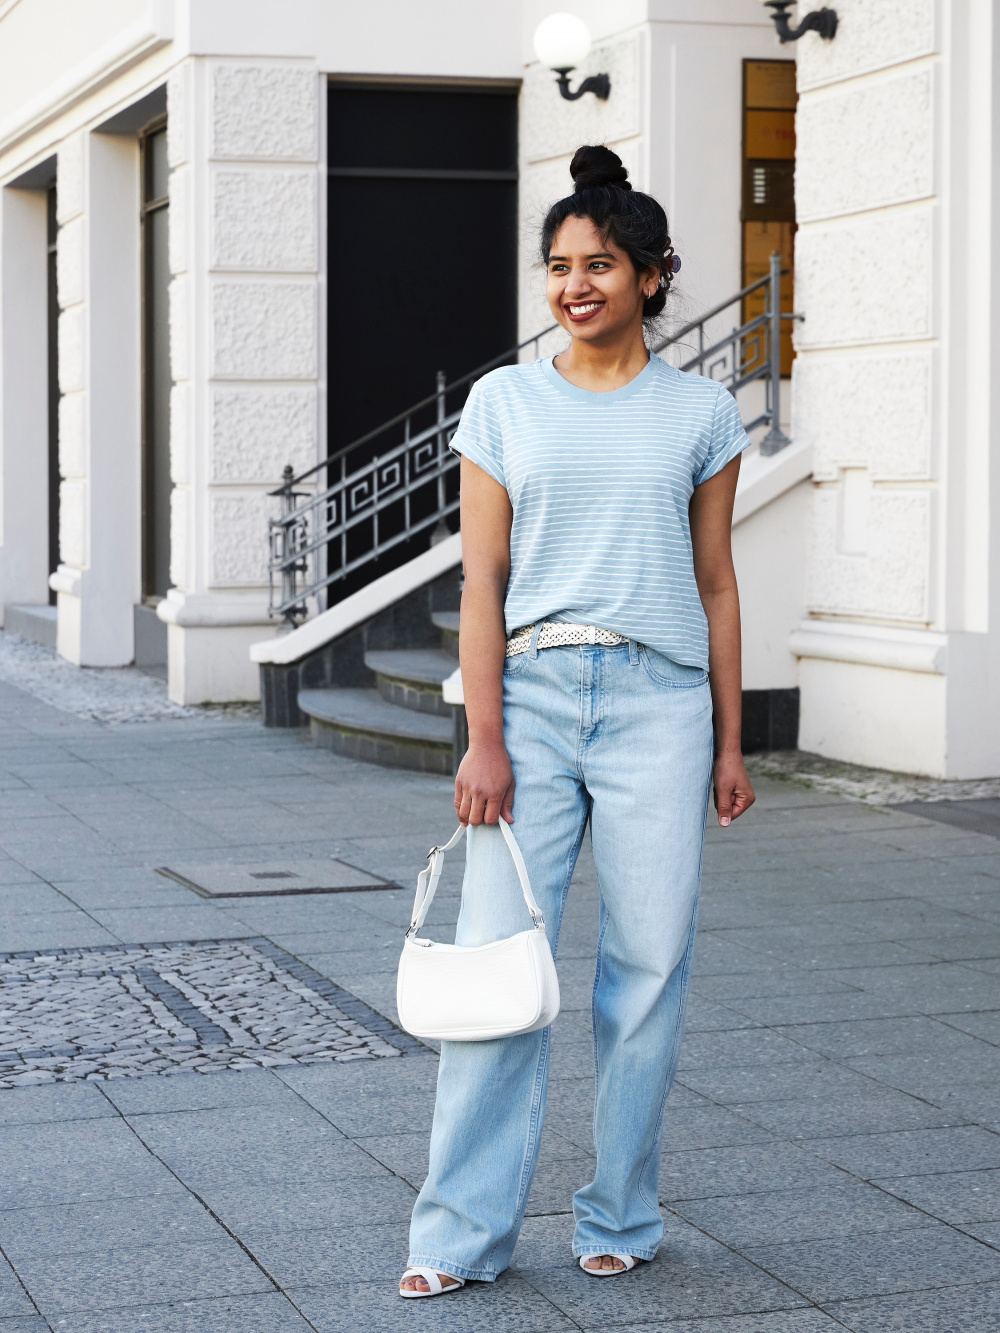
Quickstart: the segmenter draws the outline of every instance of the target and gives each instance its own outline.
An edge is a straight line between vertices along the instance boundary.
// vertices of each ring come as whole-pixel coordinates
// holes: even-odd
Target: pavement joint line
[[[129,1130],[146,1151],[200,1204],[216,1223],[242,1250],[277,1292],[281,1293],[290,1303],[307,1325],[316,1333],[321,1333],[320,1329],[309,1319],[290,1294],[274,1277],[257,1256],[211,1207],[205,1199],[160,1157],[158,1153],[149,1145],[129,1118],[121,1113],[107,1095],[106,1091],[98,1085],[100,1091],[112,1106],[117,1116],[127,1125]]]

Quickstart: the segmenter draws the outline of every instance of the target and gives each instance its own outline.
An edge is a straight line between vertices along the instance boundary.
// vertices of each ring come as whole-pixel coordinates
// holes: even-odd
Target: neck
[[[597,340],[572,339],[569,349],[555,358],[555,366],[566,379],[580,387],[598,391],[610,391],[624,386],[642,372],[649,360],[649,353],[644,343],[641,321],[612,338]]]

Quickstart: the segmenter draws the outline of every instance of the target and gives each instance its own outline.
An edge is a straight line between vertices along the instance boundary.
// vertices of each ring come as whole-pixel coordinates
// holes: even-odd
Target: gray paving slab
[[[829,1312],[845,1327],[856,1333],[949,1333],[997,1333],[1000,1329],[1000,1285],[987,1283],[966,1286],[950,1285],[940,1288],[865,1300],[845,1301],[830,1305]]]
[[[79,1082],[22,1088],[0,1091],[0,1126],[24,1124],[40,1124],[50,1121],[88,1119],[114,1116],[117,1112],[94,1083]]]
[[[1000,1168],[958,1172],[947,1172],[880,1179],[873,1182],[882,1189],[914,1205],[930,1215],[948,1223],[959,1224],[1000,1221]]]
[[[0,1256],[0,1328],[5,1328],[7,1319],[25,1316],[35,1316],[38,1311],[38,1306],[28,1294],[24,1286],[12,1267],[8,1264],[4,1258]]]
[[[746,1253],[758,1264],[817,1303],[825,1304],[847,1299],[971,1283],[1000,1281],[1000,1253],[944,1225],[932,1225],[925,1228],[882,1233],[874,1244],[870,1235],[751,1248]]]
[[[775,1135],[798,1140],[839,1135],[847,1136],[959,1124],[967,1118],[959,1108],[942,1108],[906,1094],[876,1087],[872,1093],[842,1093],[827,1099],[818,1098],[782,1101],[757,1101],[732,1107],[740,1116]]]
[[[674,1202],[671,1209],[726,1244],[742,1251],[759,1245],[818,1240],[925,1227],[930,1223],[927,1213],[871,1185],[851,1181],[842,1184],[802,1189]]]
[[[275,1102],[284,1102],[295,1097],[273,1071],[262,1069],[236,1071],[220,1070],[209,1075],[183,1073],[167,1078],[109,1080],[102,1084],[102,1094],[121,1113],[130,1117],[168,1112],[195,1111],[249,1106],[258,1107]]]
[[[665,1152],[661,1160],[660,1199],[668,1206],[679,1200],[745,1194],[759,1194],[779,1190],[837,1185],[844,1181],[844,1173],[831,1164],[796,1146],[778,1141],[765,1144],[748,1144],[732,1147]]]
[[[24,1259],[82,1253],[120,1247],[149,1246],[225,1239],[225,1232],[193,1195],[180,1193],[141,1198],[21,1208],[0,1212],[0,1247],[16,1266]]]
[[[72,1311],[94,1311],[173,1301],[274,1291],[274,1285],[235,1241],[226,1236],[212,1241],[114,1249],[75,1254],[24,1257],[17,1262],[18,1270],[42,1314],[51,1319]]]
[[[819,1156],[865,1179],[884,1177],[975,1170],[988,1170],[1000,1167],[1000,1137],[974,1125],[899,1131],[881,1134],[810,1140],[807,1146]]]
[[[317,1287],[291,1288],[289,1293],[318,1333],[346,1333],[363,1328],[372,1333],[391,1333],[412,1328],[416,1319],[436,1333],[564,1333],[579,1327],[531,1283],[516,1274],[506,1272],[495,1284],[477,1283],[450,1297],[432,1302],[402,1301],[391,1284],[344,1281]],[[421,1307],[419,1316],[414,1313],[414,1305]]]
[[[313,1327],[305,1321],[288,1298],[279,1292],[269,1292],[248,1296],[228,1296],[152,1305],[132,1305],[126,1309],[103,1311],[99,1314],[61,1314],[55,1325],[59,1333],[144,1333],[148,1330],[158,1333],[305,1333]]]

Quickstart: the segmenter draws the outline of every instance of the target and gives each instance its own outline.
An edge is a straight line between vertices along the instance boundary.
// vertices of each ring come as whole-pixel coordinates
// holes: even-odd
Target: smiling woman
[[[574,1253],[589,1275],[619,1275],[654,1257],[664,1229],[656,1201],[662,1117],[677,1058],[694,937],[707,804],[713,782],[720,826],[729,826],[755,799],[741,758],[740,622],[729,536],[740,453],[749,443],[733,396],[713,379],[682,373],[649,352],[643,330],[663,310],[675,266],[665,212],[652,197],[632,190],[619,157],[603,146],[587,146],[572,159],[575,192],[551,207],[541,234],[550,309],[572,340],[556,358],[494,370],[474,385],[451,447],[462,456],[463,591],[460,651],[470,744],[456,778],[455,806],[461,823],[470,827],[457,945],[481,947],[523,929],[524,904],[496,825],[512,822],[555,944],[580,844],[589,823],[601,891],[601,926],[593,1004],[597,1071],[595,1178],[576,1193]],[[457,1291],[469,1280],[492,1281],[511,1261],[536,1163],[548,1072],[550,1037],[548,1029],[491,1041],[443,1042],[429,1169],[412,1218],[410,1264],[399,1291],[410,1299]]]

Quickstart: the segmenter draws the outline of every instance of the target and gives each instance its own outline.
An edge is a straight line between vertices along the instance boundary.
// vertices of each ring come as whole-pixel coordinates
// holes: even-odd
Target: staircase
[[[453,773],[457,748],[455,708],[443,699],[442,685],[458,666],[458,612],[432,612],[431,623],[441,636],[441,647],[365,651],[363,658],[365,668],[374,675],[374,688],[324,688],[299,690],[298,707],[308,718],[313,742],[348,757],[382,765],[448,775]]]
[[[252,647],[251,658],[260,664],[264,726],[309,726],[314,743],[351,758],[431,773],[452,774],[467,744],[464,706],[446,699],[443,683],[457,671],[461,538],[458,532],[458,458],[448,450],[470,387],[481,375],[501,364],[513,364],[559,326],[554,326],[449,385],[441,373],[435,393],[296,478],[288,467],[280,490],[281,516],[270,521],[271,614],[284,618],[284,634]],[[653,347],[682,370],[707,375],[736,393],[754,383],[763,388],[762,408],[746,428],[770,427],[758,450],[765,461],[791,444],[780,428],[780,336],[782,319],[800,318],[780,310],[780,258],[774,255],[769,274]],[[745,316],[763,297],[764,309],[747,320]],[[460,683],[451,698],[462,699]]]

